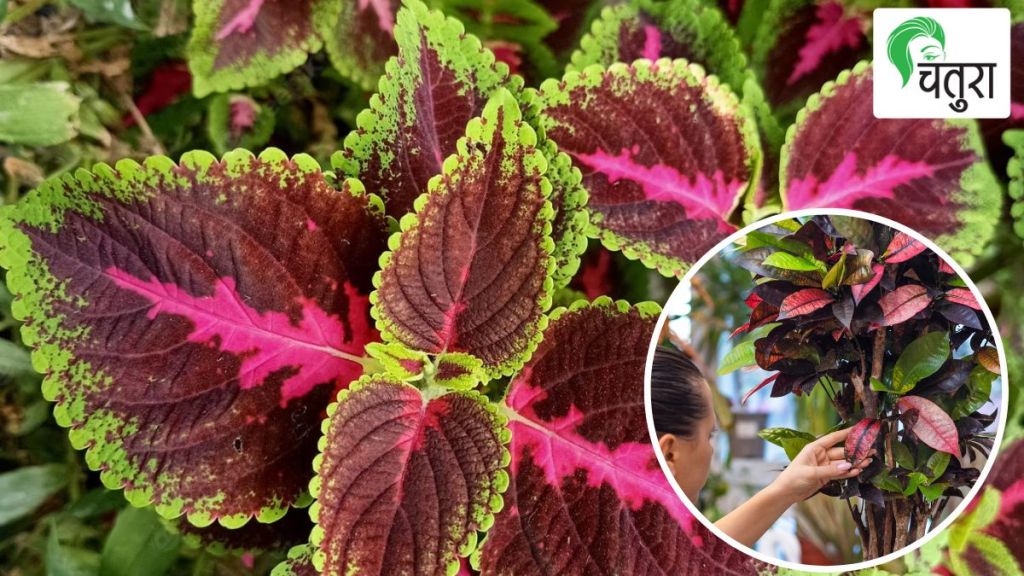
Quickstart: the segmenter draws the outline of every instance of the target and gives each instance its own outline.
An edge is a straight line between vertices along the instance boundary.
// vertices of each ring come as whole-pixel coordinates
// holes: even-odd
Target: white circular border
[[[1006,424],[1010,389],[1007,374],[1008,370],[1001,335],[992,313],[974,282],[959,264],[927,237],[904,225],[873,213],[847,209],[813,208],[786,212],[759,220],[735,232],[712,248],[693,264],[670,295],[660,315],[651,338],[644,373],[644,406],[648,429],[654,451],[662,470],[676,494],[693,516],[717,537],[736,549],[762,562],[791,570],[815,573],[827,573],[855,571],[876,567],[899,558],[921,547],[947,528],[960,515],[979,492],[995,461],[1002,443]],[[801,216],[836,215],[856,217],[885,225],[910,235],[942,258],[965,282],[981,306],[984,316],[992,330],[998,353],[1003,390],[996,434],[992,450],[979,478],[963,500],[944,521],[916,541],[895,552],[873,560],[850,564],[824,566],[793,563],[766,555],[740,543],[717,528],[685,495],[672,474],[658,446],[651,405],[651,375],[654,353],[667,318],[667,303],[675,297],[681,286],[689,285],[696,273],[712,258],[747,234],[779,221]]]

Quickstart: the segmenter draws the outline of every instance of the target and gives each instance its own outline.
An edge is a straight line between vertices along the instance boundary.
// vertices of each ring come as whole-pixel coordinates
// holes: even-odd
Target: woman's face
[[[908,47],[911,58],[915,65],[922,63],[926,63],[938,61],[942,62],[945,58],[944,50],[938,41],[933,38],[925,36],[919,36],[910,41]]]
[[[666,461],[678,484],[691,502],[696,503],[699,494],[707,479],[714,450],[714,437],[717,430],[717,420],[714,413],[710,389],[706,383],[701,387],[706,408],[704,418],[697,422],[692,437],[683,437],[672,434],[663,435],[658,441]]]

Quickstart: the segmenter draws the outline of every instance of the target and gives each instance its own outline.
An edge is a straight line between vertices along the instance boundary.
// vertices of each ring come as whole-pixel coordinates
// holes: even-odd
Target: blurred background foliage
[[[190,0],[0,0],[0,195],[11,204],[45,179],[97,163],[162,154],[175,157],[190,149],[207,149],[219,153],[236,146],[255,148],[276,146],[291,154],[306,152],[326,166],[371,94],[339,75],[321,51],[296,70],[241,93],[194,97],[185,52],[193,17]],[[225,553],[221,547],[200,545],[197,538],[183,536],[149,510],[129,507],[120,492],[106,490],[54,420],[20,337],[9,294],[0,275],[0,574],[7,576],[91,576],[96,574],[133,576],[266,574],[285,555],[282,550]],[[567,14],[585,25],[608,0],[437,0],[432,3],[457,18],[533,85],[545,77],[559,76],[578,35],[550,35]],[[1007,207],[998,239],[990,245],[972,273],[998,318],[1010,356],[1010,382],[1024,374],[1023,298],[1024,256]],[[592,245],[569,292],[557,296],[556,302],[606,294],[632,301],[665,301],[675,284],[616,254]],[[712,324],[690,343],[715,363],[709,348],[736,324]],[[717,295],[740,285],[725,276],[708,278],[696,291]],[[846,514],[816,508],[805,512],[823,526]],[[1014,406],[1008,434],[1017,437],[1022,429],[1015,395],[1010,395]],[[238,105],[247,110],[244,135],[231,130]],[[717,401],[724,427],[731,426],[729,401],[720,395]],[[898,570],[933,564],[925,557],[913,557]],[[705,316],[712,299],[700,297],[693,314]],[[740,34],[748,40],[755,23],[740,21]],[[511,25],[499,15],[514,11],[520,20]],[[725,312],[725,318],[745,311]]]

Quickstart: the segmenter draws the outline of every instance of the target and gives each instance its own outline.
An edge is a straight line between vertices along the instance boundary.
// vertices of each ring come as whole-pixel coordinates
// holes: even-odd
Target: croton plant
[[[871,465],[855,478],[830,483],[821,492],[846,500],[861,539],[864,559],[881,557],[920,539],[945,516],[951,498],[962,499],[975,482],[992,447],[997,410],[987,407],[1000,367],[992,333],[971,290],[947,262],[907,234],[878,223],[847,216],[818,216],[803,222],[788,219],[748,234],[732,260],[752,272],[754,285],[745,301],[751,310],[748,322],[735,329],[734,336],[750,332],[726,357],[725,371],[745,361],[773,373],[747,393],[744,400],[770,385],[771,396],[804,395],[820,386],[840,418],[837,428],[852,427],[845,444],[846,459],[857,463],[877,453]],[[771,427],[760,432],[762,438],[781,446],[791,458],[816,437],[804,431]]]
[[[375,92],[328,164],[274,149],[129,159],[51,178],[0,217],[0,263],[57,420],[109,487],[139,507],[149,505],[198,539],[288,541],[272,531],[304,531],[278,574],[753,574],[767,569],[710,535],[678,500],[656,464],[642,410],[642,369],[658,307],[609,299],[580,299],[578,268],[589,238],[668,277],[681,277],[700,256],[739,227],[783,208],[843,207],[879,212],[933,237],[965,266],[993,236],[1002,211],[1002,191],[984,151],[982,132],[973,121],[876,120],[871,113],[872,69],[866,58],[869,10],[771,0],[762,30],[762,6],[728,1],[722,8],[696,0],[624,2],[598,10],[594,1],[497,2],[485,8],[460,0],[435,1],[449,16],[413,0],[197,0],[188,57],[194,93],[234,92],[215,96],[211,143],[219,152],[236,146],[260,147],[274,130],[271,105],[239,92],[299,67],[324,46],[334,73]],[[955,491],[953,461],[937,477],[930,455],[953,450],[912,425],[935,420],[924,400],[953,410],[964,383],[942,398],[926,394],[879,393],[875,413],[886,438],[900,421],[922,442],[873,493],[872,484],[844,488],[882,495],[897,483],[920,502],[940,488]],[[936,334],[944,321],[950,344],[962,337],[944,313],[964,316],[968,296],[918,271]],[[870,270],[897,266],[881,247],[835,253],[838,233],[824,230],[833,252],[812,257],[834,267],[836,257],[852,271],[872,249]],[[883,274],[874,294],[849,312],[881,306],[877,296],[908,277]],[[547,78],[552,62],[576,46],[566,70]],[[891,355],[912,345],[894,337],[887,340]],[[966,426],[983,425],[972,411],[957,418]],[[884,369],[875,380],[895,387]]]

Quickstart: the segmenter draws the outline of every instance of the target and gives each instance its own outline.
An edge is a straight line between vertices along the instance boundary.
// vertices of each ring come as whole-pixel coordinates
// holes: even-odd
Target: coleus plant
[[[950,499],[963,497],[979,475],[979,458],[987,456],[994,440],[989,427],[997,418],[996,410],[985,409],[1000,368],[993,335],[981,312],[981,306],[959,276],[939,256],[908,235],[878,223],[846,216],[820,216],[804,220],[786,220],[750,233],[731,259],[753,273],[754,285],[745,301],[751,310],[749,320],[733,334],[751,333],[730,352],[734,358],[749,357],[752,364],[774,373],[752,389],[743,400],[769,386],[772,397],[808,394],[818,386],[829,398],[841,421],[836,427],[852,427],[845,445],[846,458],[855,463],[877,452],[874,462],[859,477],[826,486],[822,492],[850,501],[850,510],[861,537],[865,559],[879,558],[918,539],[944,515]],[[773,428],[761,432],[762,437],[783,447],[791,458],[815,437],[800,430]]]
[[[709,534],[683,507],[656,463],[645,426],[641,373],[659,309],[652,303],[630,304],[599,298],[552,310],[553,294],[571,279],[585,244],[587,195],[573,162],[540,127],[558,122],[571,94],[525,93],[521,81],[455,21],[411,2],[396,17],[397,56],[388,63],[377,94],[327,171],[309,156],[235,149],[218,158],[204,151],[97,166],[48,181],[0,217],[0,257],[33,360],[58,419],[108,487],[122,490],[130,502],[195,526],[184,531],[214,538],[261,523],[295,530],[294,508],[310,507],[311,535],[276,571],[281,574],[417,573],[448,574],[471,569],[486,574],[620,572],[753,574],[764,568]],[[635,81],[702,102],[691,114],[715,113],[716,98],[728,104],[732,96],[694,66],[668,63],[615,69],[623,77],[643,70]]]

